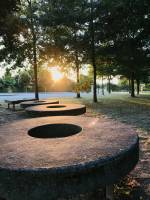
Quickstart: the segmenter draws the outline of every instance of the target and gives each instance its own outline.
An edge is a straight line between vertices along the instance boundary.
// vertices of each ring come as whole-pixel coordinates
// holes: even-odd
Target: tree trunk
[[[97,66],[93,65],[93,79],[94,77],[93,84],[93,101],[96,102],[97,102],[97,90],[96,77],[96,67]]]
[[[77,72],[77,84],[81,83],[80,82],[80,78],[78,77],[80,77],[79,66],[79,65],[76,66]],[[80,92],[77,92],[77,98],[80,98]]]
[[[131,97],[135,97],[135,93],[134,82],[134,72],[132,72],[131,75]]]
[[[78,53],[76,49],[75,53],[75,57],[76,71],[77,85],[79,85],[80,81],[80,71],[79,66]],[[77,91],[77,96],[75,97],[80,98],[80,91]],[[76,36],[76,34],[74,35]],[[75,38],[76,41],[76,37]]]
[[[129,77],[129,88],[128,89],[130,95],[131,93],[131,79]]]
[[[97,85],[96,81],[97,75],[97,71],[95,57],[95,33],[93,19],[93,0],[91,0],[91,24],[90,22],[91,28],[91,58],[93,69],[93,101],[96,102],[97,102]]]
[[[103,75],[102,77],[102,95],[104,95],[104,86],[103,79]]]
[[[76,80],[78,86],[80,82],[80,70],[79,63],[78,54],[78,50],[76,46],[75,51],[75,58],[76,72]],[[75,31],[74,35],[75,33],[75,42],[77,45],[77,32]],[[76,97],[79,98],[80,98],[80,91],[77,91]]]
[[[38,77],[37,72],[37,59],[36,44],[36,38],[35,41],[33,43],[33,52],[34,66],[34,78],[35,92],[35,98],[38,99],[39,99],[38,84],[38,79],[37,75]]]
[[[35,31],[34,26],[33,13],[32,9],[32,5],[31,0],[28,0],[29,5],[30,9],[30,15],[31,25],[31,29],[33,44],[33,59],[34,75],[34,81],[35,97],[37,99],[39,99],[38,86],[38,77],[37,77],[38,75],[37,70],[38,72],[37,67],[37,46],[36,48],[37,43],[36,45],[37,40]]]
[[[136,80],[137,86],[137,95],[141,94],[140,93],[140,80],[138,79]]]
[[[111,79],[109,75],[108,77],[108,92],[110,95],[111,91],[111,86],[110,81]]]

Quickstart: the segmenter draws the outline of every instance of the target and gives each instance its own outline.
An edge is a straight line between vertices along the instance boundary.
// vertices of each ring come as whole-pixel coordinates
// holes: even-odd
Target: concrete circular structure
[[[27,119],[12,123],[8,125],[1,126],[0,131],[1,144],[0,148],[0,197],[1,197],[7,200],[52,200],[84,193],[106,185],[115,183],[121,178],[128,174],[134,167],[138,161],[139,155],[139,146],[138,137],[133,129],[120,123],[103,119],[84,117],[48,117]],[[36,128],[37,134],[39,129],[40,135],[45,132],[36,127],[51,126],[49,129],[49,134],[54,136],[57,127],[52,125],[56,124],[66,125],[65,131],[62,127],[57,131],[56,138],[52,137],[42,138],[30,136],[30,131]],[[75,133],[67,137],[63,137],[67,127],[67,126],[74,125]],[[57,138],[58,134],[62,134],[62,137]]]
[[[55,104],[51,105],[42,105],[31,107],[26,108],[27,113],[32,116],[36,117],[49,116],[64,116],[69,115],[71,116],[84,114],[86,111],[86,107],[85,105],[75,104]]]
[[[36,101],[32,101],[22,102],[20,105],[20,107],[25,109],[26,108],[32,106],[42,105],[53,104],[59,104],[59,101],[57,100],[34,100]]]

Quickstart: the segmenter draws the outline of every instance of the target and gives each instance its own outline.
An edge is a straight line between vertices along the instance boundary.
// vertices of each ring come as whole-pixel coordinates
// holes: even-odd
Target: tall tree
[[[57,66],[60,62],[60,65],[65,62],[65,68],[72,68],[76,71],[77,83],[78,84],[79,84],[81,63],[83,62],[84,54],[85,54],[84,37],[85,28],[84,24],[86,20],[85,15],[85,11],[86,1],[75,0],[73,1],[50,1],[52,2],[47,1],[47,6],[43,8],[46,9],[44,14],[42,23],[47,29],[48,30],[47,41],[49,41],[47,44],[47,50],[48,48],[50,53],[50,57],[51,61],[53,59],[57,60]],[[54,55],[54,52],[51,52],[55,49],[57,49],[57,55]],[[77,98],[81,97],[79,92],[77,92],[77,93]],[[51,40],[53,37],[53,43]],[[50,12],[47,11],[49,10]]]
[[[27,0],[26,1],[22,1],[22,11],[21,11],[23,15],[21,16],[24,20],[23,23],[24,21],[25,35],[23,32],[23,40],[26,40],[28,48],[28,51],[29,49],[31,53],[30,60],[31,58],[30,62],[32,63],[34,71],[34,80],[35,94],[35,98],[38,99],[39,99],[38,88],[38,62],[37,57],[39,52],[37,52],[38,50],[38,35],[40,27],[38,27],[39,23],[38,14],[39,5],[39,1]],[[29,42],[27,39],[28,38],[30,38]],[[24,46],[23,48],[25,48]],[[24,44],[24,41],[23,42]]]
[[[108,0],[101,0],[101,7],[98,7],[99,13],[99,29],[101,30],[100,35],[103,43],[105,43],[104,48],[108,50],[105,52],[110,53],[114,56],[113,57],[118,64],[119,70],[117,71],[123,75],[127,75],[131,82],[131,96],[134,97],[135,95],[134,86],[134,82],[137,78],[136,76],[144,71],[148,70],[147,66],[148,58],[147,56],[149,51],[147,47],[149,46],[149,31],[148,27],[150,24],[149,12],[150,6],[150,2],[147,0],[140,1],[140,0],[135,1],[133,0],[128,0],[122,1],[118,0],[114,1]]]
[[[1,60],[5,60],[6,63],[11,63],[12,68],[21,67],[25,66],[26,65],[32,65],[34,70],[34,78],[35,94],[35,98],[39,99],[38,90],[38,76],[37,71],[38,73],[38,67],[40,52],[39,48],[41,41],[41,29],[39,25],[39,21],[40,3],[42,1],[34,0],[18,0],[19,2],[18,9],[16,13],[15,14],[18,24],[16,23],[18,26],[18,33],[14,34],[14,38],[8,44],[7,40],[8,41],[4,34],[5,46],[8,48],[4,48],[1,50],[4,55]]]
[[[97,102],[97,90],[96,86],[97,88],[96,80],[97,74],[96,61],[95,46],[95,32],[94,17],[94,9],[93,0],[90,0],[90,25],[91,41],[91,58],[93,69],[93,101],[96,102]]]

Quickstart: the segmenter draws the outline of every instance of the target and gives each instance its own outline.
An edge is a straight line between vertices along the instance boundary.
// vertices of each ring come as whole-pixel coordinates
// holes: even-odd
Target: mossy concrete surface
[[[115,183],[131,171],[137,163],[139,154],[138,136],[132,128],[116,121],[97,118],[85,117],[60,116],[58,117],[48,117],[29,119],[25,119],[1,126],[0,133],[1,142],[0,151],[0,196],[7,200],[42,200],[52,200],[80,193],[84,193],[109,184]],[[77,134],[63,138],[39,138],[31,137],[28,133],[28,131],[35,127],[50,124],[73,124],[83,128]]]

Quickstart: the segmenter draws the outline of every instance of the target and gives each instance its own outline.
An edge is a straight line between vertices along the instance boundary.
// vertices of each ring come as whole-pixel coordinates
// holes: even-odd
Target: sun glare
[[[53,67],[55,68],[51,68],[51,72],[53,80],[56,81],[57,81],[63,78],[63,75],[57,67]]]

